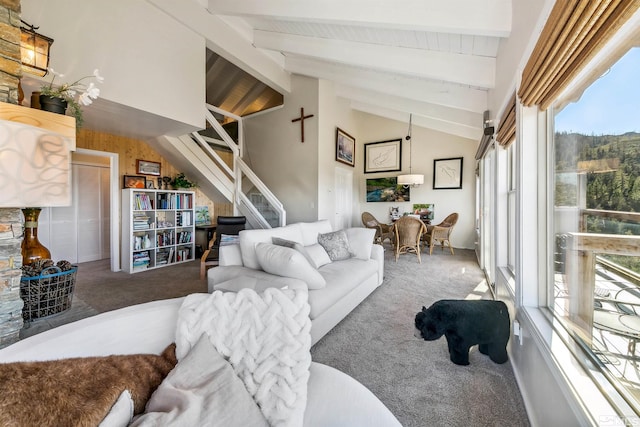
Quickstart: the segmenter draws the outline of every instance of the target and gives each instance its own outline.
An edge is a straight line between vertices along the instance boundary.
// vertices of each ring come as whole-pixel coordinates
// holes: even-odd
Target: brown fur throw
[[[175,344],[170,344],[161,355],[144,354],[64,359],[60,360],[35,362],[20,362],[0,364],[0,426],[97,426],[109,412],[112,406],[124,390],[129,390],[133,399],[135,415],[144,411],[147,400],[177,362],[175,355]]]

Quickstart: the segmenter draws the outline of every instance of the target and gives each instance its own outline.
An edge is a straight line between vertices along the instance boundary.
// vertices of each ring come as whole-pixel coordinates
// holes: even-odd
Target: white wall
[[[70,0],[60,1],[22,0],[22,18],[31,24],[41,27],[38,31],[54,39],[51,49],[50,66],[58,72],[65,74],[64,82],[90,74],[98,67],[105,80],[100,86],[102,99],[201,128],[205,127],[202,109],[205,102],[205,40],[144,0]]]
[[[367,210],[381,221],[387,221],[389,217],[389,208],[399,206],[402,213],[412,211],[413,203],[435,203],[435,212],[434,224],[442,221],[449,213],[458,212],[460,217],[452,235],[452,243],[455,248],[474,249],[475,233],[475,152],[477,148],[477,141],[451,135],[413,125],[411,142],[412,148],[412,173],[425,174],[425,183],[421,186],[411,189],[411,201],[403,203],[375,202],[366,202],[366,179],[384,176],[398,176],[400,172],[364,174],[364,143],[402,138],[402,173],[409,173],[410,144],[404,139],[408,130],[408,122],[401,122],[359,112],[355,114],[358,122],[359,136],[357,140],[356,173],[359,202],[358,219],[354,224],[361,224],[360,213]],[[462,189],[452,190],[433,190],[433,159],[463,157],[463,180]]]
[[[495,88],[489,91],[489,109],[491,118],[498,118],[512,94],[516,86],[520,81],[520,76],[528,59],[549,12],[556,0],[531,0],[529,1],[512,1],[512,30],[509,38],[501,41],[496,61],[496,81]]]
[[[283,204],[287,212],[287,223],[316,220],[318,216],[318,94],[318,80],[295,75],[292,79],[292,93],[284,95],[284,106],[271,112],[245,118],[245,160],[259,177],[274,193]],[[292,123],[291,120],[300,116],[300,108],[304,108],[305,115],[313,114],[314,118],[304,120],[305,142],[301,144],[300,137],[301,127],[299,122]]]
[[[320,116],[319,127],[319,149],[318,156],[319,162],[318,219],[329,219],[335,228],[336,205],[334,189],[335,185],[335,175],[336,169],[341,168],[353,173],[355,185],[358,182],[356,178],[358,168],[362,168],[362,158],[356,155],[354,167],[336,161],[336,128],[338,127],[356,139],[356,146],[358,145],[360,132],[358,124],[355,119],[355,112],[351,109],[347,100],[336,97],[333,83],[321,79],[319,95]],[[356,187],[354,187],[352,205],[352,216],[350,221],[352,226],[359,226],[361,222],[359,218],[359,200]]]

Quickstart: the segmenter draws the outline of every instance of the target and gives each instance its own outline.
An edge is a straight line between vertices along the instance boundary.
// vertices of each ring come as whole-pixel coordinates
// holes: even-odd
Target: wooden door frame
[[[119,159],[118,153],[114,153],[88,149],[78,148],[75,153],[101,157],[109,157],[110,178],[109,180],[110,196],[110,265],[111,271],[116,272],[121,270],[120,259],[120,198]]]

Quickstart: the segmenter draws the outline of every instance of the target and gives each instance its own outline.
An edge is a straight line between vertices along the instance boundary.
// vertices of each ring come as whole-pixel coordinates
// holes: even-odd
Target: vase
[[[41,108],[42,110],[64,115],[66,113],[67,105],[67,101],[63,99],[58,97],[54,97],[46,95],[40,95],[39,99]]]
[[[22,209],[25,219],[25,230],[24,237],[21,248],[22,258],[23,265],[28,265],[40,259],[51,259],[51,253],[46,247],[39,242],[37,234],[38,224],[38,219],[41,209],[39,208],[27,208]]]

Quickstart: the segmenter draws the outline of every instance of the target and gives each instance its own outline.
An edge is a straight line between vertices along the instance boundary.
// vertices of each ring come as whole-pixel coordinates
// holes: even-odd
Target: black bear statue
[[[446,338],[451,362],[460,365],[469,365],[469,349],[474,345],[478,344],[479,351],[483,354],[488,355],[493,362],[501,364],[509,360],[506,348],[510,335],[510,320],[507,307],[502,301],[480,300],[441,300],[434,303],[428,308],[422,307],[422,311],[418,312],[415,317],[416,336],[429,341],[438,339],[444,334]]]

